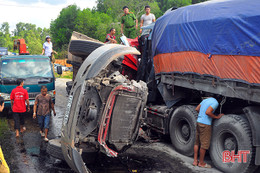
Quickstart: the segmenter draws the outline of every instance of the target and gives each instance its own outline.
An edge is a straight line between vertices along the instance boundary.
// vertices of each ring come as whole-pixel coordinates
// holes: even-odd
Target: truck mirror
[[[61,75],[62,73],[62,67],[61,66],[57,66],[57,74]]]

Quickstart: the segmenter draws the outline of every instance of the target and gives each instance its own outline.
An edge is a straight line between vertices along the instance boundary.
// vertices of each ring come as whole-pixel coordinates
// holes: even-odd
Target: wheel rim
[[[224,132],[220,133],[219,138],[219,145],[217,145],[218,147],[219,154],[222,155],[222,152],[226,150],[230,151],[234,150],[236,155],[238,152],[238,142],[236,137],[232,132],[228,131],[222,131]]]
[[[180,143],[185,144],[189,143],[191,134],[191,126],[189,122],[185,119],[180,119],[177,123],[176,127],[175,130],[176,128],[175,134],[176,138]]]

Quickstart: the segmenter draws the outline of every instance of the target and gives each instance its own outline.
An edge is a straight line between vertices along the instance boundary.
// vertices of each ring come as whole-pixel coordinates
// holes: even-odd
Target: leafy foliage
[[[106,35],[112,27],[116,29],[116,37],[119,38],[120,30],[120,19],[123,14],[122,6],[128,6],[130,11],[134,13],[140,21],[140,16],[145,13],[144,7],[148,4],[151,8],[151,13],[155,14],[156,18],[160,17],[164,12],[173,7],[179,7],[193,4],[205,1],[207,0],[134,0],[97,0],[97,6],[92,9],[87,8],[82,10],[75,5],[71,5],[61,10],[58,17],[50,23],[50,29],[36,27],[36,25],[28,23],[17,23],[14,31],[10,34],[10,27],[7,21],[0,26],[0,47],[8,47],[9,51],[13,51],[13,40],[16,39],[24,38],[29,48],[28,49],[31,54],[40,54],[42,51],[42,45],[45,41],[45,36],[50,35],[54,46],[54,50],[58,51],[56,58],[63,58],[67,57],[68,44],[72,33],[74,31],[80,32],[91,37],[104,42]]]
[[[13,33],[13,36],[11,35],[9,30],[9,26],[8,22],[4,22],[1,26],[0,35],[0,47],[7,47],[10,52],[14,51],[13,50],[13,40],[15,39],[19,39],[24,38],[29,50],[30,54],[40,54],[42,50],[42,45],[45,40],[45,36],[49,34],[49,29],[43,28],[45,29],[40,28],[36,28],[36,25],[27,23],[23,23],[21,22],[17,24],[16,23],[16,27]]]
[[[66,8],[63,8],[58,17],[58,18],[51,22],[50,29],[53,40],[58,49],[60,50],[63,44],[68,44],[69,41],[72,33],[75,28],[76,24],[75,22],[77,17],[80,10],[79,9],[76,5],[71,5]]]

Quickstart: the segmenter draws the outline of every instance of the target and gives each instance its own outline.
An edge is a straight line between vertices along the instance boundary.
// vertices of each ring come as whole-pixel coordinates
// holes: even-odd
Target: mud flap
[[[74,148],[72,148],[72,155],[74,162],[74,163],[76,167],[78,172],[81,173],[90,173],[90,172],[87,168],[84,162],[83,161],[81,156],[79,152]]]

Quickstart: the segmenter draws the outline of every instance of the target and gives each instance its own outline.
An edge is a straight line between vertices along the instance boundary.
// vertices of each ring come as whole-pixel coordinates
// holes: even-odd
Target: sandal
[[[204,166],[199,165],[199,167],[204,168],[212,168],[212,166],[206,163]]]
[[[198,160],[196,164],[194,164],[194,161],[192,165],[194,166],[198,166],[199,161]]]

